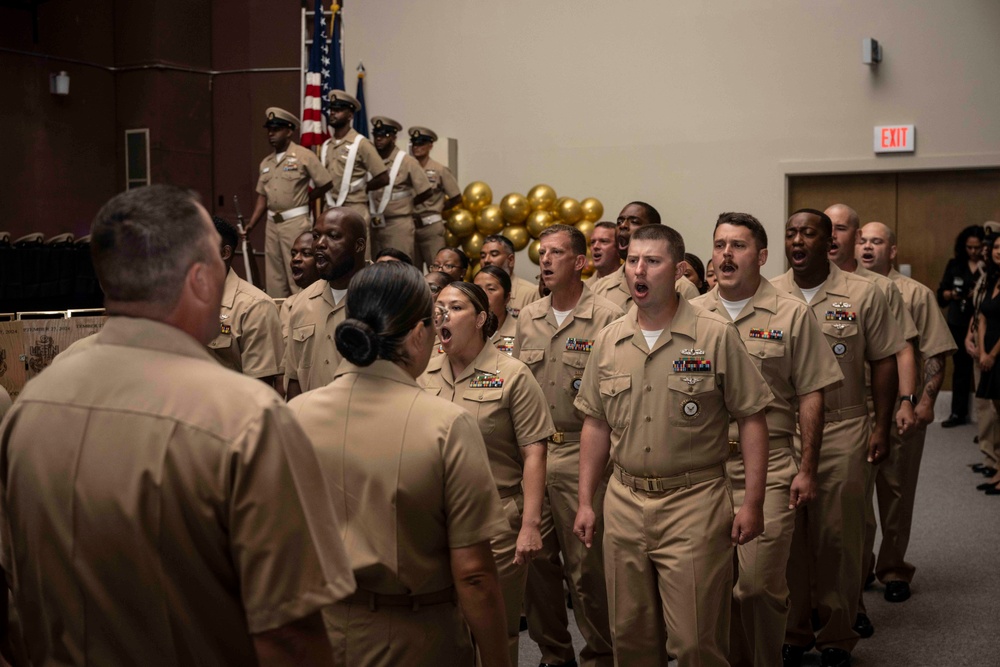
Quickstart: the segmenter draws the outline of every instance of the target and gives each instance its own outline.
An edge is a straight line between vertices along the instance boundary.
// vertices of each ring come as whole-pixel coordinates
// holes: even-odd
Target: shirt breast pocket
[[[209,343],[208,347],[214,350],[226,350],[232,346],[233,338],[230,334],[219,334]]]
[[[535,369],[539,367],[536,365],[544,361],[545,351],[544,349],[521,349],[519,357],[520,361]]]
[[[483,437],[491,434],[495,431],[499,415],[505,408],[503,398],[503,388],[490,388],[489,389],[471,390],[465,394],[464,399],[473,404],[466,406],[475,416]]]
[[[562,352],[563,376],[563,390],[567,392],[571,397],[575,397],[578,392],[583,374],[590,356],[588,352],[568,351]]]
[[[297,166],[293,168],[285,168],[280,171],[281,178],[288,181],[298,181],[303,177],[303,173]]]
[[[716,379],[714,374],[708,374],[688,373],[668,376],[669,412],[669,424],[675,426],[697,426],[703,424],[707,419],[706,415],[717,411],[714,403],[720,401],[721,397],[712,393],[716,388]]]
[[[612,428],[620,430],[626,428],[630,422],[632,398],[631,374],[611,376],[599,379],[599,388],[606,418],[608,423]]]
[[[309,324],[293,328],[291,335],[291,339],[292,343],[298,351],[298,366],[301,368],[310,368],[313,362],[313,352],[315,328],[316,324]]]
[[[762,374],[768,371],[780,369],[784,363],[785,351],[785,346],[784,342],[755,339],[744,341],[748,352]]]
[[[847,362],[853,362],[860,351],[858,348],[860,343],[859,328],[856,323],[848,322],[822,322],[821,327],[838,361]]]

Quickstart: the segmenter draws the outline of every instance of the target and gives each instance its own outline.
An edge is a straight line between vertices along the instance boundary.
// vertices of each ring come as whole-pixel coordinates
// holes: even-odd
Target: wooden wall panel
[[[878,220],[894,228],[896,223],[896,173],[875,173],[873,174],[850,174],[797,176],[789,178],[789,195],[788,214],[803,207],[824,210],[835,203],[844,203],[857,210],[862,221]]]

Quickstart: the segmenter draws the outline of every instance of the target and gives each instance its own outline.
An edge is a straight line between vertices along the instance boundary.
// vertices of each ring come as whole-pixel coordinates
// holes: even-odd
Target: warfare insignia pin
[[[681,380],[687,384],[692,386],[705,379],[701,377],[688,377],[684,376],[686,377],[681,377]]]
[[[682,357],[697,357],[705,355],[705,351],[697,348],[692,349],[682,349],[681,352]]]
[[[847,302],[833,302],[832,305],[835,309],[844,309],[851,308],[851,304]]]

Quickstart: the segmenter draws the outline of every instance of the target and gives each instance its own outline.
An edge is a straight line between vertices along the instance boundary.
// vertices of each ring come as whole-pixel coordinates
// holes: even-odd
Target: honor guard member
[[[584,282],[591,288],[601,279],[615,272],[620,268],[621,262],[618,254],[617,243],[617,224],[610,221],[601,221],[596,224],[590,238],[590,244],[591,256],[595,272]]]
[[[362,107],[357,99],[342,90],[331,90],[328,95],[330,102],[330,123],[333,135],[321,145],[320,159],[330,175],[332,186],[326,197],[328,207],[347,207],[357,212],[368,226],[370,219],[368,193],[385,187],[389,180],[388,170],[372,143],[352,127],[355,114]]]
[[[280,374],[284,348],[280,318],[278,308],[267,294],[240,278],[231,267],[234,251],[239,241],[238,230],[220,217],[213,217],[214,226],[222,240],[221,255],[227,269],[219,321],[219,332],[207,346],[224,367],[260,380],[273,387],[276,377]]]
[[[764,506],[764,532],[755,542],[737,548],[737,579],[733,592],[730,658],[732,665],[780,666],[787,616],[788,587],[786,581],[786,569],[795,523],[795,509],[811,501],[815,494],[816,469],[823,429],[823,388],[844,379],[835,358],[808,306],[801,300],[775,289],[759,272],[768,259],[767,234],[759,221],[749,213],[721,213],[715,226],[712,261],[720,268],[718,287],[691,302],[734,323],[775,398],[765,409],[770,445]],[[737,424],[731,420],[729,430],[731,455],[726,470],[732,485],[736,509],[742,504],[744,489],[744,468],[738,449]],[[801,463],[797,465],[792,441],[798,425],[802,443]]]
[[[648,203],[636,201],[628,204],[623,208],[617,220],[617,247],[620,258],[624,260],[627,256],[630,237],[632,232],[640,227],[651,224],[657,225],[661,224],[661,217],[657,210]],[[597,294],[609,300],[626,312],[631,306],[631,295],[625,277],[624,264],[620,269],[604,277],[592,286],[592,290]],[[680,276],[675,282],[675,289],[684,298],[689,300],[699,296],[699,292],[690,281]],[[681,266],[686,266],[682,259]]]
[[[344,527],[350,565],[358,581],[358,592],[324,611],[337,665],[365,665],[369,667],[471,665],[476,661],[468,630],[482,653],[482,665],[510,666],[503,627],[503,605],[489,541],[509,527],[502,514],[483,440],[475,420],[464,410],[422,390],[416,381],[428,364],[434,337],[432,326],[433,301],[419,270],[396,261],[370,266],[352,280],[347,298],[348,318],[336,328],[336,345],[345,359],[331,384],[293,400],[289,405],[313,441],[339,523]]]
[[[922,372],[919,395],[901,398],[915,405],[916,426],[900,436],[898,431],[892,431],[889,459],[877,467],[876,483],[882,538],[875,569],[878,579],[885,584],[884,598],[890,602],[902,602],[910,597],[910,585],[916,568],[905,560],[911,530],[916,487],[927,427],[934,419],[934,405],[943,380],[945,358],[955,352],[956,346],[933,291],[919,282],[901,274],[892,267],[897,255],[896,234],[882,222],[870,222],[863,227],[859,249],[860,262],[868,270],[891,279],[900,288],[905,305],[918,329],[918,367]]]
[[[491,541],[503,594],[509,654],[512,666],[518,663],[519,625],[529,561],[540,551],[542,544],[540,531],[542,504],[545,486],[546,452],[545,443],[555,431],[545,398],[535,379],[523,363],[498,350],[489,341],[497,327],[484,290],[472,284],[458,280],[443,290],[436,303],[435,324],[444,354],[434,356],[418,381],[426,390],[463,408],[475,417],[483,436],[493,476],[509,525]]]
[[[551,295],[527,305],[517,320],[515,355],[529,366],[544,393],[557,430],[549,440],[545,503],[542,522],[543,551],[529,568],[525,608],[530,634],[540,647],[543,665],[571,665],[575,659],[562,590],[564,578],[568,585],[577,624],[586,643],[580,653],[582,664],[588,667],[612,666],[613,662],[606,592],[604,588],[603,552],[600,541],[603,532],[602,507],[608,474],[599,483],[593,503],[597,516],[595,546],[589,550],[571,533],[578,505],[579,443],[584,415],[572,406],[595,340],[600,330],[624,314],[615,304],[593,294],[580,279],[586,262],[586,237],[571,225],[553,224],[539,236],[542,277]]]
[[[372,254],[385,247],[397,248],[413,258],[415,245],[414,207],[424,203],[433,196],[434,192],[425,172],[413,157],[398,149],[395,143],[398,132],[402,130],[402,126],[395,120],[382,116],[372,118],[373,143],[388,172],[388,181],[385,187],[369,192],[369,209],[371,214]]]
[[[512,242],[503,235],[495,234],[486,237],[480,251],[480,267],[496,266],[507,272],[511,279],[511,294],[508,306],[510,312],[514,318],[518,317],[520,312],[527,304],[540,298],[539,286],[515,275],[514,268],[516,259],[515,252]]]
[[[414,265],[422,269],[425,263],[429,266],[434,260],[435,254],[445,246],[444,212],[460,204],[462,200],[462,192],[455,177],[448,168],[431,158],[430,154],[438,137],[434,131],[424,127],[417,126],[409,128],[412,155],[424,170],[432,188],[432,196],[421,204],[414,206],[415,242]]]
[[[742,343],[736,328],[718,315],[693,306],[677,296],[674,286],[685,249],[682,237],[674,230],[664,225],[648,225],[634,232],[625,266],[635,307],[598,334],[574,405],[586,415],[581,438],[579,509],[573,532],[590,548],[597,517],[592,501],[610,459],[614,465],[604,502],[604,553],[615,664],[641,667],[667,665],[668,653],[677,657],[679,667],[728,666],[730,612],[732,595],[734,545],[748,543],[762,532],[768,437],[764,409],[774,398]],[[735,516],[724,466],[729,456],[728,425],[731,418],[737,419],[746,472],[744,503]]]
[[[287,342],[283,364],[286,382],[286,395],[289,400],[300,393],[326,385],[333,379],[341,358],[334,341],[335,328],[346,317],[345,300],[351,278],[365,267],[365,227],[361,216],[351,209],[341,207],[327,210],[317,221],[313,228],[313,248],[317,271],[321,278],[301,292],[293,305],[289,319],[290,334]]]
[[[216,334],[226,272],[210,217],[187,190],[157,184],[118,194],[100,210],[91,228],[91,254],[110,318],[93,342],[31,380],[0,427],[0,518],[3,568],[22,618],[30,664],[170,665],[334,664],[320,613],[355,590],[333,508],[320,501],[327,494],[314,450],[293,416],[271,388],[220,367],[205,347]]]
[[[482,268],[476,275],[473,283],[482,288],[488,297],[491,311],[496,317],[498,324],[496,332],[490,339],[497,349],[509,356],[513,355],[514,346],[516,335],[517,319],[512,316],[508,309],[511,287],[510,276],[500,268],[493,266],[488,266]]]
[[[823,446],[818,465],[816,499],[797,511],[795,532],[787,572],[791,601],[783,651],[784,667],[800,666],[803,653],[815,642],[824,667],[850,665],[850,653],[860,637],[852,628],[857,613],[858,595],[864,576],[862,572],[865,534],[865,504],[874,466],[886,458],[898,381],[895,354],[906,344],[892,319],[883,292],[870,281],[840,270],[828,257],[832,231],[830,218],[820,211],[804,209],[792,214],[785,227],[785,254],[791,269],[771,282],[775,288],[805,300],[816,317],[845,377],[841,382],[825,389]],[[870,419],[866,403],[865,368],[870,367],[876,421]],[[815,608],[819,618],[814,630],[811,617]]]
[[[290,140],[300,127],[299,119],[283,109],[272,107],[267,109],[265,126],[273,153],[261,162],[259,178],[256,187],[257,197],[254,210],[245,231],[247,236],[266,214],[267,222],[265,231],[266,291],[272,298],[282,298],[299,291],[292,278],[286,260],[295,239],[310,227],[310,208],[313,201],[322,197],[330,189],[331,177],[314,153]],[[314,189],[309,190],[311,181]]]

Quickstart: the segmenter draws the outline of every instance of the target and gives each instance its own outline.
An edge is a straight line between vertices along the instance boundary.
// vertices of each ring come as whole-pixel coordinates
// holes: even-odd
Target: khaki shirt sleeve
[[[798,397],[826,387],[842,380],[844,377],[839,364],[816,319],[807,309],[797,319],[797,327],[794,333],[792,360],[792,384]]]
[[[733,324],[727,324],[725,333],[722,339],[721,357],[724,361],[724,367],[717,369],[716,376],[721,376],[724,400],[727,410],[735,420],[747,417],[763,410],[774,398],[766,382],[747,351],[738,330]]]
[[[887,286],[886,297],[892,315],[903,336],[904,341],[911,341],[919,335],[913,319],[906,307],[901,293],[898,287],[891,280]]]
[[[415,193],[419,195],[432,189],[432,185],[429,180],[425,171],[414,158],[407,156],[408,159],[405,160],[410,181]]]
[[[944,317],[937,305],[933,292],[921,289],[915,291],[912,303],[913,318],[918,329],[920,352],[924,360],[942,354],[954,352],[957,348],[955,341],[951,334]]]
[[[450,199],[461,194],[462,192],[457,180],[447,167],[441,170],[442,188],[446,196],[446,199]]]
[[[230,446],[224,468],[228,471],[229,509],[227,520],[233,561],[236,568],[250,632],[256,634],[279,627],[306,616],[349,595],[355,588],[354,579],[312,444],[287,408],[276,397]]]
[[[258,171],[259,171],[258,180],[256,184],[255,191],[258,195],[266,196],[266,191],[264,185],[264,179],[263,164],[260,164]]]
[[[316,187],[322,187],[332,182],[332,178],[326,167],[322,164],[317,156],[309,148],[303,148],[300,156],[300,160]]]
[[[244,315],[243,326],[240,339],[240,352],[243,374],[258,379],[279,374],[283,357],[282,328],[277,307],[271,302],[263,300],[256,302],[249,307]]]
[[[550,436],[556,432],[546,399],[537,381],[528,369],[524,368],[515,378],[511,388],[510,411],[518,446],[522,447],[546,440]]]
[[[387,172],[388,170],[383,160],[374,146],[368,139],[363,138],[358,149],[358,157],[366,170],[371,174],[373,178]]]
[[[473,417],[463,411],[451,425],[443,446],[444,468],[444,489],[447,527],[449,547],[453,549],[467,547],[487,541],[509,529],[509,523],[504,519],[498,493],[490,470],[485,443]]]
[[[605,408],[600,393],[600,381],[601,377],[599,367],[603,348],[609,345],[613,347],[615,342],[608,337],[600,334],[593,345],[590,362],[586,366],[581,381],[581,385],[574,403],[575,408],[588,416],[607,422]],[[614,350],[611,350],[605,354],[613,355]]]
[[[700,296],[700,293],[695,285],[685,277],[681,277],[675,281],[675,289],[680,295],[682,297],[689,301]]]
[[[867,297],[863,303],[864,321],[864,334],[866,342],[866,359],[870,361],[879,360],[897,354],[906,344],[899,326],[891,312],[886,298],[878,287],[872,284],[872,288],[867,290]]]

